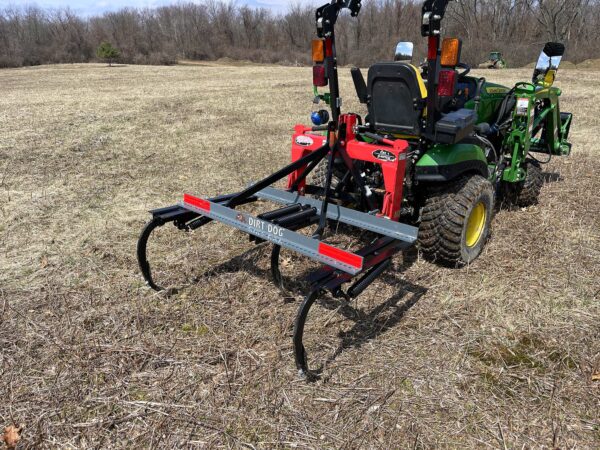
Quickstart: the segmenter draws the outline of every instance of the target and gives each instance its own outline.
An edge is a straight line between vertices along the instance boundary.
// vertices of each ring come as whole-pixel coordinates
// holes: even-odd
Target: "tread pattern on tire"
[[[472,175],[459,178],[451,183],[430,188],[421,211],[421,221],[419,229],[419,241],[421,249],[426,259],[447,266],[456,266],[468,262],[463,259],[461,246],[463,230],[470,208],[479,197],[487,190],[492,202],[487,214],[493,214],[493,201],[494,197],[492,184],[480,175]]]
[[[513,201],[518,207],[525,207],[534,205],[538,203],[539,197],[544,180],[542,170],[540,164],[534,160],[528,160],[526,163],[526,170],[527,174],[525,180],[517,186]]]
[[[309,176],[307,181],[311,182],[313,184],[320,186],[324,186],[326,180],[327,170],[327,164],[322,160],[315,168]]]
[[[312,184],[319,186],[324,187],[326,183],[328,163],[326,158],[325,160],[319,163],[315,168],[309,175],[307,181]],[[340,181],[334,172],[332,177],[331,184],[331,189],[335,189]]]

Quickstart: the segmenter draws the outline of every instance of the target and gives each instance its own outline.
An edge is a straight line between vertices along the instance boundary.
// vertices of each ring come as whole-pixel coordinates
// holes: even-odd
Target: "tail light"
[[[455,88],[457,79],[457,72],[454,70],[441,70],[439,73],[438,96],[443,97],[450,97],[454,96],[455,92]]]
[[[313,66],[313,85],[317,87],[322,87],[327,86],[328,82],[326,74],[325,66],[321,64],[320,64]]]

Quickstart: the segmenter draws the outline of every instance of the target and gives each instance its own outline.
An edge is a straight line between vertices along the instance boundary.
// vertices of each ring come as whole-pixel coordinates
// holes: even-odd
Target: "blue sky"
[[[69,7],[77,13],[85,16],[104,13],[104,12],[117,10],[124,7],[154,7],[169,4],[173,4],[178,2],[178,0],[0,0],[0,8],[11,6],[15,6],[36,5],[43,8],[58,8]],[[284,12],[290,4],[296,3],[318,5],[328,2],[325,0],[294,0],[290,1],[282,0],[237,0],[236,3],[240,5],[246,4],[251,6],[268,8],[275,12]],[[194,1],[192,0],[182,0],[185,1]]]

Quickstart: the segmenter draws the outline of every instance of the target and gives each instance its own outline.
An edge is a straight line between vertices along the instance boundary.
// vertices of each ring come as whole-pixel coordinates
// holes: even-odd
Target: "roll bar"
[[[320,38],[325,38],[329,37],[334,33],[334,29],[338,16],[342,9],[349,9],[351,13],[352,17],[357,17],[362,6],[361,0],[332,0],[331,4],[326,4],[318,8],[316,14],[317,33]]]
[[[428,63],[427,78],[427,110],[428,112],[425,133],[426,137],[433,138],[435,131],[435,124],[438,118],[439,114],[437,110],[437,91],[439,82],[440,60],[440,43],[441,23],[446,11],[447,6],[450,0],[425,0],[422,9],[422,22],[421,33],[423,37],[428,37],[428,54],[427,59]]]
[[[440,38],[441,26],[448,4],[452,0],[425,0],[422,9],[422,23],[421,32],[423,37],[428,37],[427,106],[428,113],[425,131],[425,135],[430,137],[434,136],[435,123],[439,115],[437,108],[437,90],[439,82]],[[316,20],[317,34],[320,38],[325,40],[326,50],[326,61],[327,73],[330,84],[332,119],[330,126],[337,127],[338,119],[341,113],[341,105],[337,67],[337,60],[335,44],[335,25],[342,9],[349,9],[353,18],[359,15],[362,5],[360,0],[332,0],[331,2],[318,8],[316,12]]]
[[[441,22],[445,14],[447,6],[451,0],[427,0],[423,3],[422,12],[422,27],[421,31],[423,37],[432,36],[440,36]]]
[[[329,80],[332,116],[332,124],[333,128],[337,128],[339,117],[341,113],[341,103],[339,91],[339,85],[337,69],[337,60],[335,40],[335,26],[340,12],[344,9],[349,9],[353,17],[357,17],[362,6],[361,0],[332,0],[331,3],[319,7],[316,12],[316,24],[318,37],[325,40],[327,76]]]

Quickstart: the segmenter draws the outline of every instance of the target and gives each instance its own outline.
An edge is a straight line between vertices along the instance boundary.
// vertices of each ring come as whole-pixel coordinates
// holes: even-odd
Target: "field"
[[[415,250],[397,259],[394,269],[351,304],[328,298],[313,309],[307,340],[313,347],[313,363],[325,362],[322,379],[312,384],[299,379],[293,362],[291,331],[302,290],[295,284],[285,297],[270,282],[268,246],[254,247],[238,233],[216,223],[189,235],[169,227],[160,230],[149,250],[158,281],[176,288],[157,295],[143,284],[135,259],[136,240],[151,208],[172,205],[186,192],[207,196],[237,190],[288,162],[292,125],[307,122],[311,110],[310,69],[243,65],[206,64],[169,67],[66,65],[0,71],[0,348],[0,425],[23,424],[21,448],[130,448],[235,447],[258,448],[600,448],[600,384],[593,375],[600,372],[600,138],[599,71],[559,71],[557,84],[563,89],[563,110],[574,112],[573,156],[544,165],[546,181],[539,206],[498,212],[487,251],[471,266],[459,270],[441,269],[422,260]],[[491,80],[509,84],[530,78],[528,69],[484,73]],[[347,68],[342,71],[346,110],[364,111],[356,101]],[[299,275],[307,268],[307,260],[287,256],[289,276]]]

